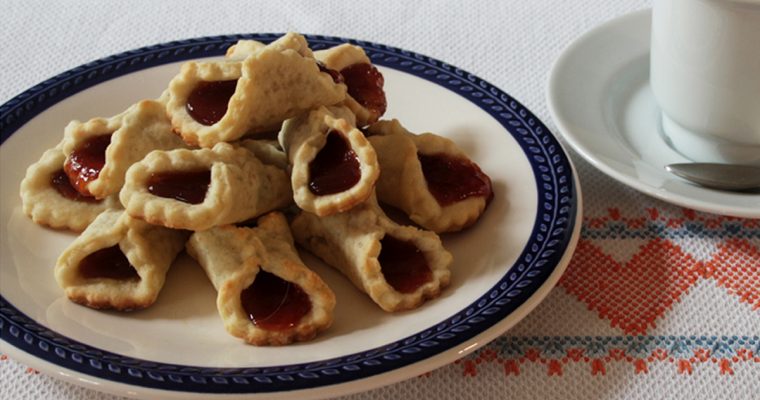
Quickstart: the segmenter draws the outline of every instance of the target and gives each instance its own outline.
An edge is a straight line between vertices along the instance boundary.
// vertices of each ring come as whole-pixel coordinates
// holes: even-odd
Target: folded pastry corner
[[[180,135],[185,142],[193,146],[211,147],[218,142],[233,140],[243,136],[248,128],[243,118],[237,118],[245,111],[249,97],[243,89],[238,89],[242,72],[242,64],[238,61],[191,61],[183,64],[178,75],[171,80],[168,87],[168,98],[166,104],[166,111],[170,118],[174,132]]]
[[[226,329],[232,335],[254,345],[283,345],[298,341],[309,341],[332,324],[335,296],[326,284],[301,261],[295,249],[288,225],[282,214],[275,212],[260,217],[255,228],[237,227],[232,225],[220,226],[193,234],[187,244],[187,252],[198,261],[217,290],[217,307]]]
[[[285,121],[279,134],[278,140],[286,153],[292,167],[291,176],[291,183],[296,204],[303,210],[322,216],[345,211],[363,202],[373,193],[375,184],[380,173],[375,152],[361,131],[354,126],[354,115],[345,107],[321,107],[308,113]]]
[[[301,35],[290,33],[264,47],[251,43],[239,43],[229,52],[227,60],[208,62],[189,62],[183,65],[180,72],[169,84],[170,97],[167,104],[167,111],[171,117],[173,127],[187,143],[204,147],[211,147],[217,143],[233,141],[245,135],[268,132],[278,128],[284,120],[321,105],[332,105],[344,100],[346,92],[346,86],[334,81],[330,74],[321,72],[305,39]]]
[[[314,52],[314,57],[322,63],[329,70],[334,72],[347,87],[348,94],[344,103],[356,116],[357,121],[356,126],[363,127],[369,125],[377,121],[385,112],[387,108],[387,102],[384,90],[384,77],[374,65],[361,47],[347,43],[331,48]]]
[[[396,119],[389,121],[379,121],[368,128],[370,142],[375,149],[382,172],[377,184],[377,196],[380,201],[398,208],[406,213],[411,220],[423,227],[439,233],[458,231],[475,223],[485,210],[493,196],[493,190],[490,178],[452,140],[430,133],[414,134],[405,129]]]
[[[189,233],[185,231],[175,230],[153,225],[130,217],[121,210],[106,210],[97,217],[78,238],[74,240],[58,259],[55,268],[55,278],[70,300],[88,307],[99,309],[113,309],[125,311],[145,308],[154,303],[165,282],[166,274],[177,254],[182,250]]]
[[[275,166],[283,170],[287,170],[289,166],[287,156],[281,148],[276,140],[265,140],[245,139],[235,143],[237,146],[242,147],[252,152],[263,164]]]
[[[304,36],[295,32],[289,32],[268,44],[269,45],[253,40],[240,40],[230,47],[225,54],[225,58],[232,60],[243,60],[255,53],[266,48],[279,51],[290,50],[294,51],[305,57],[313,58],[314,56]]]
[[[277,166],[264,164],[251,151],[225,143],[220,143],[210,149],[180,149],[169,151],[154,151],[128,169],[125,186],[120,193],[120,199],[126,210],[131,216],[143,219],[151,223],[177,229],[202,230],[215,226],[244,221],[275,209],[286,206],[293,201],[286,172]]]
[[[40,160],[28,167],[25,176],[20,185],[20,192],[23,212],[36,223],[58,229],[67,229],[77,232],[83,231],[99,214],[107,209],[120,209],[121,205],[114,194],[101,200],[80,193],[72,186],[64,169],[65,156],[62,151],[62,144],[59,143],[56,147],[49,149],[43,153]]]
[[[229,60],[234,60],[241,61],[243,60],[252,54],[261,50],[266,46],[265,44],[254,40],[240,40],[233,45],[228,48],[225,54],[225,58]]]
[[[439,237],[435,233],[396,224],[385,215],[373,197],[367,201],[346,212],[320,218],[308,212],[302,212],[293,219],[291,226],[296,242],[347,276],[354,285],[366,294],[385,311],[392,312],[417,308],[426,300],[436,298],[450,282],[450,265],[453,259],[452,255],[444,249]]]
[[[86,122],[74,121],[70,122],[65,129],[62,150],[66,157],[64,169],[73,185],[82,194],[102,198],[118,193],[124,183],[124,176],[129,166],[141,159],[151,150],[165,150],[184,147],[184,143],[172,131],[163,103],[153,100],[143,100],[131,106],[124,112],[110,118],[94,118]]]

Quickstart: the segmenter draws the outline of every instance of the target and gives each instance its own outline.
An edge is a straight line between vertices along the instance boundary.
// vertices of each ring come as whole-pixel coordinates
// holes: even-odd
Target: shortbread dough
[[[176,256],[182,249],[189,235],[186,231],[175,230],[153,225],[131,217],[120,210],[107,210],[100,214],[79,237],[74,240],[58,259],[55,268],[55,279],[71,301],[93,308],[104,309],[128,310],[145,308],[153,304],[164,284],[166,274]],[[134,270],[132,277],[120,278],[105,277],[116,267],[110,258],[98,258],[99,251],[108,251],[108,248],[123,255]],[[94,262],[96,267],[100,265],[100,274],[93,275],[83,268],[89,261]],[[130,268],[122,263],[121,268]]]
[[[349,67],[360,64],[366,64],[371,71],[374,67],[370,59],[362,48],[351,44],[346,43],[331,48],[314,52],[314,57],[321,62],[328,68],[338,73]],[[380,109],[374,108],[369,108],[362,104],[350,94],[355,90],[361,90],[364,88],[352,88],[349,81],[343,81],[347,86],[348,93],[343,104],[347,106],[356,116],[356,126],[363,127],[369,125],[377,121],[385,113],[385,108]],[[362,78],[369,79],[381,79],[382,84],[382,76],[378,71],[374,70],[371,72],[366,72]],[[385,95],[381,86],[379,89],[382,94],[382,99],[381,103],[385,103]]]
[[[58,229],[67,229],[77,232],[81,232],[102,212],[108,209],[118,209],[122,207],[116,194],[101,200],[90,197],[84,197],[73,188],[68,181],[68,176],[62,171],[65,158],[60,144],[55,147],[44,152],[40,160],[28,167],[25,178],[21,181],[20,190],[23,212],[36,223]],[[62,185],[69,197],[62,195],[60,191],[55,188],[55,184]]]
[[[275,140],[262,140],[246,139],[235,143],[237,146],[242,147],[250,151],[263,163],[267,165],[272,165],[284,170],[287,170],[289,165],[287,156],[279,145],[279,143]]]
[[[320,216],[324,216],[348,210],[367,199],[372,193],[380,171],[375,152],[361,131],[354,126],[354,116],[347,107],[321,107],[308,113],[285,121],[278,137],[292,167],[291,180],[295,203],[302,209]],[[318,157],[350,158],[349,162],[344,163],[339,167],[331,168],[329,173],[319,178],[326,183],[320,186],[334,185],[335,189],[329,188],[324,189],[314,188],[319,185],[312,168]],[[331,152],[322,153],[330,139],[339,147],[343,145],[349,153],[332,154]],[[343,182],[347,175],[352,182],[336,185],[333,181]],[[357,169],[351,173],[350,168]]]
[[[228,332],[254,345],[284,345],[296,341],[310,340],[319,332],[328,328],[332,323],[336,297],[323,281],[301,261],[295,249],[287,222],[282,214],[275,212],[259,217],[257,228],[238,227],[231,225],[217,227],[193,234],[187,245],[187,252],[199,262],[218,291],[217,308]],[[245,307],[243,292],[253,285],[256,279],[265,272],[298,287],[307,297],[311,307],[296,321],[276,328],[253,322]],[[287,291],[296,290],[291,287]]]
[[[120,200],[129,214],[134,217],[143,219],[151,223],[168,227],[198,231],[221,225],[244,221],[290,204],[293,200],[287,173],[277,166],[263,164],[250,150],[225,143],[219,143],[211,149],[154,151],[128,170],[126,182],[120,194]],[[172,197],[165,197],[152,193],[150,187],[156,176],[167,174],[200,173],[209,170],[207,189],[199,202],[195,204]]]
[[[450,272],[449,267],[453,259],[452,255],[444,249],[439,237],[435,233],[397,224],[390,220],[379,207],[373,196],[365,202],[346,212],[324,217],[320,217],[307,212],[302,212],[293,219],[291,226],[296,242],[347,276],[356,287],[368,294],[370,298],[384,310],[389,312],[412,309],[421,305],[425,300],[437,297],[450,282]],[[392,285],[384,274],[380,259],[382,255],[382,240],[387,237],[412,245],[422,254],[429,270],[429,277],[411,290],[398,289]]]
[[[265,44],[254,40],[240,40],[235,44],[228,48],[224,57],[229,60],[234,60],[241,61],[243,60],[252,54],[261,50],[267,46]]]
[[[368,131],[370,135],[368,139],[376,151],[380,167],[382,172],[377,184],[377,195],[379,200],[400,209],[406,213],[412,221],[427,229],[440,233],[458,231],[472,224],[481,216],[493,195],[491,181],[452,140],[430,133],[416,135],[406,130],[396,119],[389,121],[381,121],[369,127]],[[485,191],[482,195],[473,195],[443,206],[430,191],[420,160],[420,156],[436,156],[441,154],[472,166],[474,178],[480,180]]]
[[[110,118],[93,118],[86,122],[74,121],[70,122],[65,129],[62,150],[67,158],[66,162],[70,164],[73,153],[91,139],[110,134],[110,141],[105,150],[105,162],[96,178],[85,184],[85,192],[99,198],[104,198],[118,193],[123,185],[125,172],[132,164],[140,160],[152,150],[166,150],[185,147],[183,141],[172,133],[170,122],[166,115],[164,106],[161,102],[153,100],[143,100],[129,107],[125,112]]]
[[[229,57],[223,61],[189,62],[183,65],[180,72],[169,84],[170,97],[166,106],[174,128],[188,144],[211,148],[215,143],[233,141],[247,134],[259,134],[277,130],[284,120],[321,105],[332,105],[345,100],[346,86],[335,82],[329,74],[321,72],[304,37],[294,33],[289,33],[263,48],[251,43],[237,46],[231,50]],[[226,82],[234,82],[234,89],[223,114],[215,121],[198,122],[187,109],[188,101],[202,82],[206,85],[210,82]]]

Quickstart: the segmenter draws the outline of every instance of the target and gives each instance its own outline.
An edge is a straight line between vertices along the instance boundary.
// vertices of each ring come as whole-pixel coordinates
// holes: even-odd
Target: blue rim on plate
[[[531,165],[538,193],[538,208],[531,235],[518,259],[498,282],[478,300],[436,325],[396,342],[366,351],[311,363],[251,368],[211,368],[161,363],[131,358],[99,349],[63,336],[39,324],[14,307],[0,293],[0,339],[38,358],[80,373],[120,383],[158,389],[204,393],[261,393],[307,389],[359,380],[407,366],[439,354],[472,338],[508,316],[538,290],[556,268],[569,245],[575,228],[578,199],[571,164],[556,139],[541,121],[522,105],[504,92],[474,75],[435,59],[389,46],[343,38],[307,35],[311,48],[317,50],[344,43],[361,45],[375,64],[405,72],[444,87],[462,96],[495,118],[518,142]],[[0,106],[0,145],[21,126],[52,105],[76,93],[101,82],[150,67],[190,59],[223,55],[228,47],[241,39],[251,39],[269,43],[282,34],[242,34],[197,38],[150,46],[100,59],[72,69],[36,85]]]

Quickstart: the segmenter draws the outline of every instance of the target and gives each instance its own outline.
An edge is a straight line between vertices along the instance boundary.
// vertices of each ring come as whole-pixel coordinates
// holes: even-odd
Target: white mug
[[[662,114],[662,128],[671,145],[683,155],[695,161],[760,165],[760,0],[654,0],[653,8],[650,82]]]

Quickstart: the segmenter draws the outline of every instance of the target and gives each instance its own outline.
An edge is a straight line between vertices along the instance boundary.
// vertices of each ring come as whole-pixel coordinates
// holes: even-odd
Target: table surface
[[[575,256],[558,286],[534,312],[502,337],[462,360],[398,384],[347,397],[354,399],[395,399],[598,398],[747,399],[760,397],[760,222],[694,212],[647,197],[608,178],[570,151],[579,172],[585,203],[582,236]],[[546,83],[552,62],[574,38],[608,19],[651,6],[650,0],[418,1],[221,1],[133,1],[129,2],[5,0],[1,4],[6,20],[0,27],[1,104],[36,83],[85,62],[141,46],[190,37],[235,33],[294,31],[356,38],[392,45],[441,59],[484,78],[520,100],[556,133],[545,102]],[[0,399],[115,399],[110,395],[50,378],[5,356],[0,349]]]

